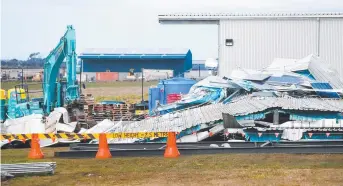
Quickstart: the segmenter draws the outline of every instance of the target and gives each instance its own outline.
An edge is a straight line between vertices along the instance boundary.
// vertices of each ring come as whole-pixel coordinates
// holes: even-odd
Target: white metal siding
[[[320,58],[324,61],[328,63],[335,69],[339,72],[341,79],[343,79],[343,19],[321,18],[320,21]]]
[[[260,69],[265,67],[271,63],[273,59],[277,57],[288,58],[302,58],[312,53],[317,55],[318,22],[316,18],[306,19],[245,19],[243,20],[239,19],[221,20],[219,28],[219,75],[228,76],[232,70],[239,67],[244,68]],[[234,45],[232,46],[225,46],[225,39],[233,39]]]

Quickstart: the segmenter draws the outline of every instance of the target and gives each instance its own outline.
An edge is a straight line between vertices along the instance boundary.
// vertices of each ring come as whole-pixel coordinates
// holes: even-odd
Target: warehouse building
[[[159,15],[159,22],[163,24],[213,24],[218,25],[218,41],[219,75],[229,75],[233,69],[240,68],[262,69],[271,63],[274,58],[286,58],[299,59],[307,56],[310,54],[314,54],[320,57],[322,61],[329,63],[332,67],[339,71],[340,76],[343,77],[343,13],[265,13],[247,14],[226,13],[222,14],[181,14]]]
[[[163,79],[170,76],[175,77],[184,77],[184,73],[192,68],[192,52],[188,49],[182,49],[178,50],[170,49],[157,49],[153,50],[141,49],[87,49],[78,56],[82,62],[82,70],[86,80],[90,80],[91,79],[95,81],[109,81],[136,80],[141,78],[143,68],[144,74],[147,78],[157,74],[162,74],[158,79]]]

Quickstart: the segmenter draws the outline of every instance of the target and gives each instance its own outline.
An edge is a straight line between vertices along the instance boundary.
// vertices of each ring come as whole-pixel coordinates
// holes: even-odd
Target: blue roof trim
[[[128,53],[116,54],[107,53],[97,54],[101,52],[91,53],[82,53],[77,57],[81,59],[83,66],[83,72],[104,72],[107,70],[114,72],[128,72],[130,68],[136,68],[135,72],[140,72],[140,68],[161,69],[169,69],[174,71],[174,77],[178,76],[183,77],[184,73],[192,69],[192,54],[190,50],[185,53],[177,53],[165,54],[167,53],[155,54],[151,53],[151,54]]]
[[[178,54],[179,53],[150,53],[146,54],[142,53],[99,53],[88,53],[90,52],[81,53],[78,57],[78,58],[83,59],[105,59],[109,58],[116,59],[184,59],[191,55],[191,51],[189,49],[187,52]]]
[[[82,55],[77,57],[84,59],[185,59],[186,57],[186,55]]]
[[[83,53],[79,55],[82,56],[175,56],[173,55],[180,56],[186,56],[186,54],[93,54]]]

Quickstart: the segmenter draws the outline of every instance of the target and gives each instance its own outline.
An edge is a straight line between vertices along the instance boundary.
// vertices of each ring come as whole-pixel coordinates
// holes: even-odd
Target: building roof
[[[159,21],[161,23],[179,22],[192,21],[190,22],[200,21],[205,22],[203,21],[208,21],[208,23],[211,23],[219,21],[221,19],[236,19],[259,18],[343,18],[343,12],[283,12],[277,13],[273,12],[275,13],[182,13],[166,14],[158,15]]]
[[[191,51],[188,49],[172,49],[168,48],[152,49],[144,49],[140,48],[138,49],[118,48],[114,49],[110,48],[88,48],[90,49],[85,49],[79,56],[79,58],[83,59],[92,58],[107,58],[128,59],[142,59],[163,58],[172,58],[176,59],[185,58]]]
[[[137,49],[119,48],[115,49],[109,48],[92,48],[84,50],[78,57],[82,60],[83,68],[83,72],[103,72],[107,71],[116,72],[128,72],[132,68],[136,69],[135,72],[141,72],[141,68],[149,69],[174,70],[174,75],[181,75],[192,68],[192,52],[188,49],[168,49],[164,48],[160,49]]]

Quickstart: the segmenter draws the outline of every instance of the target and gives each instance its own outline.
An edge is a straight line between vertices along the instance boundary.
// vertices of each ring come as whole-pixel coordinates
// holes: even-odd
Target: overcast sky
[[[86,48],[188,48],[192,50],[193,59],[205,59],[211,57],[217,57],[217,25],[162,25],[158,23],[158,14],[181,12],[281,12],[289,11],[294,12],[302,11],[307,12],[314,12],[343,11],[343,0],[338,0],[1,0],[1,59],[7,59],[11,58],[26,59],[32,52],[40,52],[44,58],[54,48],[65,31],[68,24],[72,24],[76,31],[78,54]]]

